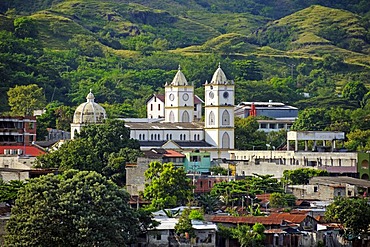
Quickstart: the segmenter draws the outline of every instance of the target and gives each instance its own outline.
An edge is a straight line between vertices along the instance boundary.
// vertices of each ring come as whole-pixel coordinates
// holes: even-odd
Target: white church
[[[125,126],[129,128],[131,138],[138,140],[143,151],[149,150],[155,148],[171,149],[179,151],[193,151],[197,150],[210,152],[211,159],[224,158],[229,158],[229,151],[234,149],[234,99],[235,89],[233,80],[228,80],[225,74],[219,65],[210,82],[205,82],[204,122],[200,122],[202,111],[202,100],[194,94],[194,86],[188,83],[185,76],[181,71],[180,67],[171,83],[165,85],[165,95],[157,98],[156,94],[147,101],[147,106],[148,118],[142,119],[123,119],[125,122]],[[90,92],[87,97],[87,102],[83,103],[76,109],[71,127],[71,137],[74,138],[76,132],[79,133],[82,127],[88,124],[100,123],[106,116],[105,109],[94,101],[94,95]]]

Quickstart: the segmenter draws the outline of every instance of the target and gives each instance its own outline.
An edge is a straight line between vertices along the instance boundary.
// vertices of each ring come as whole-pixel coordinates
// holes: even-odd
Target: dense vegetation
[[[367,131],[369,124],[368,87],[370,83],[370,4],[366,0],[348,1],[270,1],[250,0],[225,2],[218,0],[171,1],[86,1],[36,0],[32,4],[8,0],[0,2],[0,81],[0,113],[5,114],[20,114],[11,105],[19,99],[10,92],[18,86],[36,85],[44,95],[43,108],[47,110],[47,115],[39,119],[40,133],[38,138],[43,139],[46,127],[68,130],[73,107],[84,101],[90,88],[95,93],[96,101],[103,104],[110,117],[145,117],[145,99],[154,92],[162,92],[165,82],[171,81],[179,64],[190,83],[194,83],[198,95],[203,96],[202,84],[211,77],[219,61],[227,76],[236,82],[236,103],[243,101],[281,101],[309,111],[301,114],[300,121],[295,125],[295,129],[322,129],[352,132],[356,130]],[[363,149],[368,145],[355,135],[346,145],[350,149]],[[314,127],[310,122],[320,109],[326,109]],[[258,145],[258,140],[248,146],[241,140],[240,149]]]

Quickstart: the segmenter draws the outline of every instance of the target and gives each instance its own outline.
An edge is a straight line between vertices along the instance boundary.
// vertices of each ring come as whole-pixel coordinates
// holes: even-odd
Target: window
[[[154,97],[154,101],[155,103],[157,98],[155,97]]]
[[[189,113],[186,111],[184,111],[182,117],[182,122],[190,122],[190,120]]]
[[[203,181],[200,181],[200,188],[203,188]]]
[[[212,186],[212,181],[208,181],[208,187],[211,188]]]
[[[158,110],[160,110],[160,104],[158,104]]]
[[[169,114],[169,120],[171,123],[175,122],[175,116],[172,110]]]
[[[225,132],[222,137],[222,148],[229,148],[230,144],[230,138],[227,132]]]
[[[170,138],[172,141],[172,134],[170,134]]]
[[[153,140],[153,134],[151,134],[151,140]]]
[[[150,105],[150,110],[153,111],[153,104]]]
[[[318,186],[314,186],[314,192],[318,192]]]
[[[197,111],[197,105],[194,105],[194,111]]]
[[[34,129],[34,124],[35,123],[31,122],[29,124],[29,129]]]
[[[215,125],[215,116],[212,110],[209,115],[209,125]]]
[[[161,240],[161,235],[159,234],[156,235],[156,240]]]
[[[285,128],[285,124],[278,124],[278,128],[280,129],[284,129]]]
[[[145,134],[143,134],[143,140],[145,140]]]
[[[183,140],[186,140],[186,135],[184,133],[183,137]]]
[[[166,140],[169,140],[169,136],[170,135],[166,134]]]
[[[196,134],[194,134],[194,140],[196,140]]]
[[[222,121],[223,125],[230,125],[230,115],[228,111],[226,110],[225,110],[222,115]]]
[[[139,134],[139,140],[141,140],[141,134]]]
[[[198,133],[197,138],[198,136],[198,140],[200,140],[200,135]]]
[[[261,123],[261,127],[262,129],[266,129],[267,128],[267,124],[265,123]]]
[[[180,134],[180,140],[182,140],[182,134]]]

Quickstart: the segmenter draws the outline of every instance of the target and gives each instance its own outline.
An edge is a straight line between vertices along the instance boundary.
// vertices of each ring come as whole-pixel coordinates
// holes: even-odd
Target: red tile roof
[[[18,150],[22,150],[22,155],[26,155],[34,157],[36,157],[46,153],[45,151],[35,146],[25,146],[18,145],[14,146],[0,146],[0,154],[4,155],[4,151],[5,149],[16,150],[18,153]],[[16,155],[18,154],[14,154],[12,155]]]
[[[241,216],[237,217],[233,216],[213,216],[211,220],[213,222],[225,223],[240,224],[249,224],[260,223],[266,225],[279,225],[284,221],[291,223],[298,224],[302,223],[304,221],[307,216],[306,214],[301,214],[281,213],[273,213],[268,216]]]
[[[185,156],[185,155],[174,150],[166,150],[166,153],[162,156],[167,157],[171,157],[180,158],[184,158]]]

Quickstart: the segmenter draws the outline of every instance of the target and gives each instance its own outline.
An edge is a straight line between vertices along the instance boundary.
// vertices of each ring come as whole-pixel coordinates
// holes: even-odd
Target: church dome
[[[181,71],[181,67],[179,65],[178,71],[175,76],[173,80],[170,85],[173,86],[183,86],[183,85],[187,86],[188,84],[188,83],[184,75]]]
[[[81,124],[98,123],[102,123],[105,118],[106,120],[106,112],[104,108],[98,104],[94,102],[95,98],[93,94],[90,89],[90,93],[86,96],[87,101],[86,102],[79,105],[75,111],[73,119],[73,123]]]
[[[221,68],[220,63],[217,69],[213,75],[211,82],[208,84],[226,84],[230,83],[233,84],[233,82],[232,81],[228,81],[226,76],[222,69]]]

